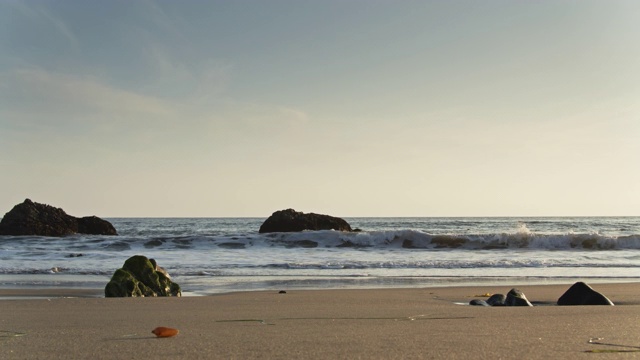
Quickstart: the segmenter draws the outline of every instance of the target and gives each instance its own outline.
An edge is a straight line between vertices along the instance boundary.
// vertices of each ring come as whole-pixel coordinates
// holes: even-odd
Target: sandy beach
[[[617,306],[581,306],[563,307],[552,305],[569,285],[518,286],[536,306],[491,308],[461,305],[478,296],[488,293],[507,293],[511,288],[500,286],[425,288],[419,289],[334,290],[272,292],[247,292],[198,297],[166,298],[59,298],[60,293],[49,293],[38,299],[19,299],[20,291],[1,290],[0,295],[8,299],[0,302],[0,358],[7,359],[129,359],[133,357],[155,358],[216,359],[294,358],[317,359],[335,358],[364,359],[420,358],[439,359],[453,358],[504,359],[593,358],[598,355],[587,351],[617,352],[606,357],[640,356],[640,327],[640,283],[597,284],[592,287],[609,297]],[[179,335],[171,338],[155,338],[151,332],[157,325],[180,329]],[[589,339],[598,339],[599,344],[589,343]],[[35,296],[33,291],[22,295]]]

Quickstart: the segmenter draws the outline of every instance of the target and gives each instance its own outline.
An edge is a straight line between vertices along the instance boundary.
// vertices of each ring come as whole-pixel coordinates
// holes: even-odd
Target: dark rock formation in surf
[[[302,212],[298,212],[292,209],[287,209],[274,212],[261,226],[259,230],[260,233],[283,232],[298,232],[306,230],[327,230],[352,231],[351,226],[343,219],[326,215],[311,213],[306,214]]]
[[[110,281],[105,288],[105,297],[138,297],[181,296],[181,290],[179,285],[173,282],[167,272],[156,264],[155,260],[140,255],[136,255],[126,260],[122,268],[118,269],[113,275]]]
[[[607,305],[614,306],[613,302],[604,295],[596,291],[584,282],[578,282],[573,285],[558,299],[557,304],[560,305]]]
[[[81,234],[100,235],[118,235],[112,224],[107,221],[94,216],[79,218],[66,214],[62,209],[44,204],[36,203],[27,198],[23,203],[14,206],[12,210],[5,214],[0,223],[0,235],[13,235],[18,236],[22,235],[53,236],[57,237],[79,233]]]

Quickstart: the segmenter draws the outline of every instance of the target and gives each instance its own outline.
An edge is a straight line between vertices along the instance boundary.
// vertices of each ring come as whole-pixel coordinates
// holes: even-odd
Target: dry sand
[[[617,306],[551,306],[570,285],[519,286],[529,299],[542,305],[533,307],[481,307],[457,305],[485,293],[507,293],[510,288],[502,286],[406,289],[289,291],[286,295],[275,292],[249,292],[200,297],[164,298],[56,298],[5,300],[0,302],[0,359],[130,359],[134,358],[209,359],[335,359],[560,359],[640,357],[640,330],[640,283],[626,284],[592,284],[594,288],[608,296]],[[157,325],[180,329],[179,335],[171,338],[155,338],[151,332]],[[21,294],[0,289],[0,296],[16,296]],[[631,351],[611,353],[589,353],[590,350]],[[598,344],[588,343],[591,338],[601,338]]]

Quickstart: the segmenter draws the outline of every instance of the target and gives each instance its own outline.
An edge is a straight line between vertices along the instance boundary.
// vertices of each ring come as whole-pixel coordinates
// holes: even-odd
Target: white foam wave
[[[4,237],[0,258],[10,258],[16,255],[41,258],[50,256],[56,258],[62,254],[67,257],[84,256],[92,256],[93,252],[120,252],[160,250],[202,250],[219,249],[240,250],[252,247],[323,248],[431,249],[446,250],[489,250],[512,249],[557,250],[625,250],[640,249],[640,235],[611,236],[592,233],[541,234],[530,231],[524,223],[516,230],[509,233],[463,234],[432,234],[418,230],[397,230],[346,232],[328,230],[324,231],[305,231],[301,232],[237,235],[162,237],[132,237],[128,236],[108,237],[80,237],[55,239],[32,237]]]
[[[605,250],[628,249],[640,249],[640,235],[620,236],[605,236],[597,234],[581,234],[569,233],[561,235],[555,234],[536,234],[530,231],[524,225],[517,231],[512,233],[449,235],[434,235],[416,230],[382,231],[348,233],[335,231],[309,231],[297,233],[278,233],[265,235],[264,239],[267,244],[274,246],[279,245],[295,247],[364,247],[387,248],[486,250],[513,249],[559,250],[564,249]]]

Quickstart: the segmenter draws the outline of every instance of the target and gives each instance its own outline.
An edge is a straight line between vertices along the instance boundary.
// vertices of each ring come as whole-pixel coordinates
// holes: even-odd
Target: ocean
[[[317,231],[259,234],[258,230],[265,218],[108,218],[118,231],[119,236],[96,236],[78,235],[59,238],[26,236],[0,236],[0,288],[44,288],[103,289],[113,273],[130,256],[143,255],[156,260],[182,288],[184,297],[239,291],[352,288],[414,287],[472,285],[513,286],[517,285],[585,282],[640,282],[640,217],[491,217],[486,218],[344,218],[360,232]]]

